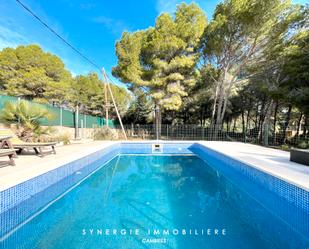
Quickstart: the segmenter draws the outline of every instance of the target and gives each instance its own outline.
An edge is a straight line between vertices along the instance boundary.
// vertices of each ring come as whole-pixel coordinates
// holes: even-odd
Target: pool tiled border
[[[119,154],[152,154],[151,146],[154,142],[142,143],[117,143],[78,159],[4,190],[0,192],[0,237],[1,237],[57,197],[91,173]],[[224,173],[231,181],[235,182],[249,193],[254,193],[254,197],[266,207],[272,209],[281,217],[285,218],[287,215],[290,222],[296,229],[309,236],[309,192],[280,179],[218,152],[198,143],[167,143],[163,143],[164,149],[163,154],[196,154],[216,169]]]
[[[119,149],[120,145],[118,144],[90,154],[82,158],[64,165],[12,187],[0,192],[0,237],[22,222],[30,216],[45,206],[64,192],[110,160],[114,157],[119,154]]]
[[[190,149],[209,165],[219,172],[244,191],[277,216],[286,221],[305,236],[309,238],[309,192],[274,176],[268,174],[240,161],[200,144],[194,143]]]
[[[68,163],[18,184],[0,192],[0,238],[5,234],[56,198],[68,189],[83,179],[92,172],[106,163],[114,157],[119,154],[131,153],[146,154],[152,153],[151,148],[152,143],[117,143],[78,159]],[[173,154],[192,154],[192,152],[187,149],[191,146],[191,143],[181,144],[175,146],[175,144],[164,144],[165,149],[164,153]]]

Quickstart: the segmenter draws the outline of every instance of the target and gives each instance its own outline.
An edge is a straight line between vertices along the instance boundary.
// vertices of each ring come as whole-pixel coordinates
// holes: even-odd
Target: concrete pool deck
[[[33,154],[31,155],[19,155],[15,160],[16,166],[0,166],[0,191],[9,188],[34,177],[59,167],[65,164],[73,161],[78,159],[116,143],[111,141],[94,141],[89,143],[74,144],[63,146],[56,147],[56,154],[50,154],[43,157],[40,157]]]
[[[243,162],[246,164],[272,175],[284,180],[297,186],[309,191],[309,166],[304,165],[293,162],[290,161],[290,153],[286,151],[250,144],[238,142],[228,142],[206,141],[198,142],[203,145],[235,159]]]
[[[202,141],[127,141],[130,143],[173,143],[177,144],[182,143],[198,143],[233,158],[243,162],[251,166],[275,176],[309,191],[309,167],[289,161],[289,152],[273,149],[255,145],[236,142]],[[113,144],[120,143],[127,143],[120,141],[95,141],[83,144],[75,144],[58,147],[56,155],[51,154],[42,158],[34,155],[21,155],[15,159],[16,166],[6,166],[0,168],[0,191],[6,189],[56,168],[92,153],[105,148]]]

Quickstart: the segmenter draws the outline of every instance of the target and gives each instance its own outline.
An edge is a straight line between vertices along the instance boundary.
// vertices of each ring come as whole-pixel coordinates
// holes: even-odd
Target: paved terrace
[[[192,143],[198,143],[241,161],[251,166],[259,169],[298,186],[308,191],[309,191],[309,167],[289,161],[289,152],[248,144],[234,142],[191,141]],[[51,154],[41,158],[34,155],[20,155],[15,161],[17,166],[6,166],[0,168],[0,191],[39,175],[72,161],[104,148],[118,142],[98,141],[81,144],[74,144],[66,146],[56,147],[57,153],[56,155]],[[175,141],[171,143],[185,143],[190,141]],[[141,143],[155,143],[155,141],[141,141]],[[166,143],[166,141],[161,141],[158,143]]]
[[[290,153],[285,151],[255,145],[251,144],[247,144],[239,142],[224,142],[204,141],[199,143],[201,144],[245,163],[260,170],[275,176],[309,191],[309,166],[304,165],[292,162],[289,160],[290,156]]]
[[[33,154],[29,155],[18,155],[18,158],[15,158],[16,166],[0,166],[0,191],[37,176],[68,163],[104,148],[116,142],[102,141],[95,141],[91,142],[78,144],[71,144],[69,145],[56,147],[56,154],[49,154],[43,157],[40,157]],[[1,161],[7,160],[7,157],[1,157],[0,160]]]

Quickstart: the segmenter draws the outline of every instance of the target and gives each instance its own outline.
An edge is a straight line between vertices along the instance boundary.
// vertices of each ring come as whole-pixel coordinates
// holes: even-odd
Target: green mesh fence
[[[46,119],[41,121],[42,125],[53,126],[59,126],[74,127],[76,123],[74,122],[75,118],[74,112],[66,109],[52,106],[51,105],[35,103],[30,101],[26,101],[34,106],[38,106],[42,108],[48,109],[53,116],[52,120],[48,120]],[[79,114],[79,118],[78,127],[85,127],[89,128],[98,127],[102,126],[106,124],[105,118],[83,114]],[[4,108],[6,102],[17,102],[19,98],[5,95],[0,95],[0,111]],[[112,127],[115,125],[113,120],[108,120],[108,124]]]

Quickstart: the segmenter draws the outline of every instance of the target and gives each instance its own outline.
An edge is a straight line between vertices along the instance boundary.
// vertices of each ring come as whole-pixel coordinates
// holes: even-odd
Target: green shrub
[[[116,140],[118,139],[118,135],[117,131],[106,126],[104,126],[104,127],[96,129],[95,130],[93,134],[94,141],[95,140]]]
[[[43,140],[52,133],[52,129],[48,127],[42,127],[41,124],[42,120],[46,119],[51,120],[55,117],[46,109],[33,105],[26,101],[22,100],[17,102],[6,102],[4,107],[1,111],[0,116],[0,121],[6,125],[10,126],[11,125],[16,125],[20,138],[26,141],[41,141]]]
[[[289,145],[285,144],[283,144],[282,146],[281,144],[281,149],[287,151],[289,150]]]
[[[63,142],[64,145],[67,145],[71,143],[71,135],[68,133],[64,133],[62,134],[57,137],[57,141],[59,142]]]
[[[297,147],[301,149],[305,149],[309,148],[309,143],[305,141],[302,141],[298,143]]]

